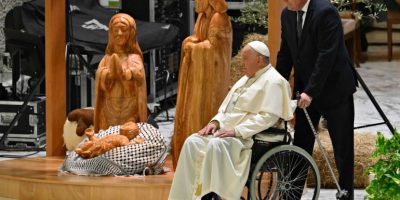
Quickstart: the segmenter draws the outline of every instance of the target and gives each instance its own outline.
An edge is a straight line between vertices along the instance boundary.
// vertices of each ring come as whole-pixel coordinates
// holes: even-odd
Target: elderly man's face
[[[262,60],[261,56],[253,50],[252,50],[250,46],[247,45],[243,48],[242,53],[242,70],[244,74],[250,78],[254,76],[257,71],[261,68]]]
[[[296,11],[300,10],[305,4],[308,1],[306,0],[282,0],[286,3],[289,10]]]
[[[126,43],[129,37],[129,24],[127,20],[121,17],[122,18],[115,19],[115,21],[113,23],[112,30],[112,34],[114,37],[116,45],[122,45]]]

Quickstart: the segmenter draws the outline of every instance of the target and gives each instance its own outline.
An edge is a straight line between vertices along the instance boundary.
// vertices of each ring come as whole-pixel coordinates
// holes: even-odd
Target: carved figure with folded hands
[[[136,122],[147,122],[147,98],[145,76],[142,53],[136,39],[136,27],[134,19],[128,15],[120,12],[112,17],[109,24],[109,39],[106,54],[101,61],[96,72],[96,98],[94,120],[94,131],[97,132],[101,129],[105,130],[110,126],[119,125],[129,121]]]

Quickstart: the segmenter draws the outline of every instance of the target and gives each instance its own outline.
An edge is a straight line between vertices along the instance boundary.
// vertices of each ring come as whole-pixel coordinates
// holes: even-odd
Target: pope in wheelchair
[[[269,62],[269,49],[265,44],[259,41],[254,41],[247,44],[242,51],[242,67],[245,74],[232,88],[224,100],[217,113],[204,128],[186,139],[181,152],[169,196],[169,200],[211,199],[216,196],[229,200],[239,200],[249,175],[252,151],[253,139],[268,142],[277,142],[283,140],[284,134],[261,134],[262,131],[271,128],[284,128],[283,121],[290,120],[293,116],[293,108],[291,104],[291,91],[289,83],[275,70]]]

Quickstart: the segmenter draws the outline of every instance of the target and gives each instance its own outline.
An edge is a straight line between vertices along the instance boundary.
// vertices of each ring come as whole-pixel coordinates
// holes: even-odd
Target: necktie
[[[300,10],[298,11],[297,12],[297,38],[299,42],[300,40],[302,30],[303,18],[304,11]]]

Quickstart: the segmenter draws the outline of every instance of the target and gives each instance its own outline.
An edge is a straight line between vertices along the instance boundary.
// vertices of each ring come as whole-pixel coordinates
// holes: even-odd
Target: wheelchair
[[[277,134],[283,134],[284,138],[282,142],[267,142],[255,139],[252,149],[253,153],[252,158],[249,177],[246,184],[248,190],[247,199],[255,200],[278,199],[314,199],[312,200],[318,199],[321,183],[319,170],[311,155],[304,150],[296,146],[292,145],[292,137],[288,131],[285,122],[285,129],[279,129],[271,128],[261,132]]]

